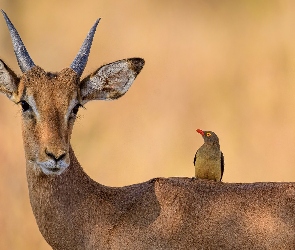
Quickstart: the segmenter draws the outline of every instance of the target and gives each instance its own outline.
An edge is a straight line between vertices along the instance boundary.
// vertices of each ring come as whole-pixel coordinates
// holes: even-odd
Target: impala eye
[[[72,113],[75,117],[76,116],[78,112],[80,107],[84,107],[80,104],[78,104],[72,109]]]
[[[31,108],[29,104],[25,101],[20,101],[20,104],[22,108],[22,111],[25,112],[29,110]]]
[[[79,108],[79,107],[77,104],[73,109],[72,111],[75,116],[78,112]]]

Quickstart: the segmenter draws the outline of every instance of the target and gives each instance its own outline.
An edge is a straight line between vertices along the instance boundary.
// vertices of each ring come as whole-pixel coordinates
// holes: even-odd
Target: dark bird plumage
[[[223,175],[224,169],[224,158],[223,154],[220,150],[219,139],[215,133],[211,131],[204,131],[197,129],[196,131],[201,134],[204,140],[204,143],[197,151],[194,158],[195,173],[195,177],[197,178],[213,180],[217,181],[221,181]]]

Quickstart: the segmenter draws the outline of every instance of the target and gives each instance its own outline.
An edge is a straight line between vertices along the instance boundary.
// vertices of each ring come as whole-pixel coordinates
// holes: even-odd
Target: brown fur
[[[73,99],[77,101],[84,98],[80,93],[87,93],[87,97],[104,96],[108,97],[107,93],[93,93],[86,79],[80,86],[78,77],[70,68],[55,74],[48,73],[36,66],[22,76],[17,86],[14,81],[0,82],[3,89],[17,87],[14,93],[14,101],[29,100],[29,96],[33,96],[40,115],[39,120],[34,112],[23,112],[23,135],[26,158],[26,167],[31,206],[41,233],[50,246],[55,250],[94,249],[248,249],[295,249],[295,183],[275,183],[227,184],[187,178],[158,178],[142,183],[120,188],[106,187],[92,180],[83,170],[78,162],[70,145],[70,140],[74,119],[66,120],[66,115],[69,110],[69,105]],[[66,152],[65,160],[71,164],[59,175],[45,175],[35,163],[36,158],[45,160],[51,157],[45,154],[45,147],[55,155]],[[2,69],[2,74],[7,73],[7,69]],[[112,84],[111,78],[105,84]],[[90,88],[82,92],[80,88]],[[117,75],[115,82],[122,77]],[[132,72],[135,67],[128,67]],[[133,74],[138,74],[142,67]]]
[[[30,197],[34,213],[40,230],[47,242],[55,249],[181,249],[294,249],[295,243],[295,222],[294,218],[295,200],[295,184],[288,183],[225,184],[186,178],[153,179],[147,182],[121,188],[112,188],[103,186],[90,179],[82,170],[71,151],[71,158],[73,163],[65,173],[57,177],[38,177],[28,172]]]

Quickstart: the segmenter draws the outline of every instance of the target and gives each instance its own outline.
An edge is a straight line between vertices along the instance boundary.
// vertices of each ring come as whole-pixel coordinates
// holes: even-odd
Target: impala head
[[[103,66],[82,80],[80,78],[83,72],[87,62],[94,34],[99,21],[98,19],[89,32],[75,59],[69,67],[57,73],[50,73],[35,65],[28,53],[18,33],[9,19],[6,14],[2,11],[9,30],[11,35],[14,50],[18,63],[23,74],[19,77],[0,59],[0,92],[4,93],[9,99],[21,106],[22,112],[22,126],[25,150],[27,160],[37,173],[42,172],[47,175],[54,174],[61,174],[70,164],[69,150],[71,133],[76,116],[80,107],[90,100],[111,100],[116,99],[125,94],[144,65],[144,60],[140,58],[133,58],[117,61]]]

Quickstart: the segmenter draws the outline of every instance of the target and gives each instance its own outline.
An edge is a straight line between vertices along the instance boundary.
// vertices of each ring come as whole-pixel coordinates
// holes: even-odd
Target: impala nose
[[[47,156],[48,156],[56,162],[57,162],[64,159],[66,155],[66,152],[65,151],[61,151],[57,153],[53,153],[51,152],[47,149],[45,149],[45,152]]]

